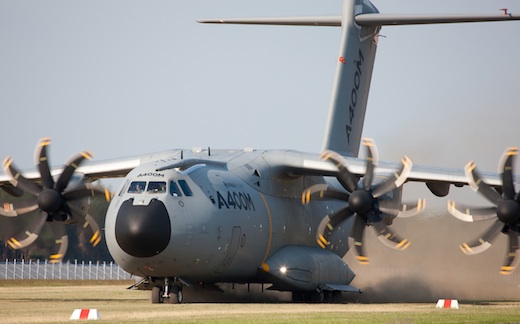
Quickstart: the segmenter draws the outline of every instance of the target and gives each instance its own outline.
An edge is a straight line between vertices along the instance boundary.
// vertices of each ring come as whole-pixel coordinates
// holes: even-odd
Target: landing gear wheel
[[[154,286],[152,289],[151,296],[151,300],[152,304],[164,303],[163,292],[163,288],[160,286]]]
[[[169,295],[169,300],[171,304],[178,304],[182,303],[183,299],[182,287],[178,286],[173,286]]]

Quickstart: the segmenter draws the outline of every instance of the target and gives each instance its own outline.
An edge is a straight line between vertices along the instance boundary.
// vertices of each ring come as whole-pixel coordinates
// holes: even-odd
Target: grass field
[[[124,289],[132,282],[78,281],[51,281],[37,280],[33,281],[3,280],[0,284],[0,318],[3,323],[49,323],[68,322],[75,308],[94,308],[98,310],[103,322],[117,323],[227,323],[231,322],[248,323],[429,323],[503,323],[520,322],[520,301],[482,302],[469,302],[459,301],[461,309],[435,309],[435,303],[399,304],[320,304],[266,303],[220,303],[186,302],[178,305],[162,304],[151,304],[149,300],[150,291],[137,291]]]

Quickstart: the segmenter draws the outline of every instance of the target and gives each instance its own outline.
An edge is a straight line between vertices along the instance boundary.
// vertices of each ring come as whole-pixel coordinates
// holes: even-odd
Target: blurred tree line
[[[95,247],[89,242],[90,237],[83,229],[82,224],[70,224],[66,226],[68,237],[68,250],[62,262],[78,260],[79,261],[113,261],[106,244],[104,233],[105,218],[109,203],[105,199],[98,197],[90,198],[90,203],[88,207],[88,212],[96,221],[101,229],[102,239],[100,243]],[[54,234],[49,226],[44,226],[37,240],[31,245],[23,249],[17,250],[12,249],[6,242],[11,236],[20,231],[25,229],[26,225],[40,216],[40,211],[38,208],[36,211],[15,217],[7,217],[0,215],[0,254],[2,260],[9,259],[37,259],[44,260],[49,258],[55,238]],[[31,196],[14,197],[0,189],[0,202],[2,205],[6,202],[13,202],[19,200],[34,198]]]

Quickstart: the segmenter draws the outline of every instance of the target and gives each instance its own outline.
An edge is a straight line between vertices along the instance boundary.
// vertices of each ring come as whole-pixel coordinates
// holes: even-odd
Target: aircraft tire
[[[183,296],[181,287],[177,286],[173,286],[172,288],[172,292],[170,294],[169,300],[171,304],[178,304],[182,303],[183,299]]]
[[[161,286],[154,286],[152,289],[151,296],[151,300],[152,304],[164,303],[163,293],[163,290]]]

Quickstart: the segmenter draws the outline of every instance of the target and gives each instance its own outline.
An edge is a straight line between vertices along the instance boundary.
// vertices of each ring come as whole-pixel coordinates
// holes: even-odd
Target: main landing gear
[[[182,303],[183,299],[182,288],[182,283],[175,278],[164,278],[164,284],[160,284],[158,280],[154,281],[154,285],[152,289],[151,296],[151,302],[154,304],[168,302],[166,303],[177,304]]]

